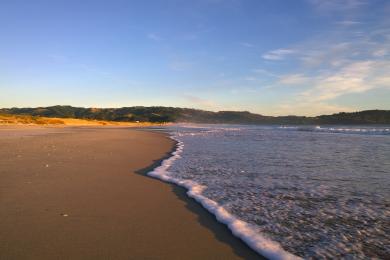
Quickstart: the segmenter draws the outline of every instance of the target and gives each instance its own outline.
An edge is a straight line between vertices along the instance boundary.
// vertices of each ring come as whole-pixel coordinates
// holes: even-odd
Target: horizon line
[[[130,108],[139,107],[148,108],[155,107],[183,109],[188,109],[214,113],[225,112],[248,113],[268,117],[307,117],[305,118],[324,116],[329,115],[333,115],[343,113],[356,113],[370,111],[390,111],[390,109],[379,109],[377,108],[361,110],[353,111],[345,112],[347,111],[341,111],[330,114],[320,114],[311,116],[299,115],[293,115],[295,114],[287,115],[278,115],[274,116],[257,113],[252,112],[248,110],[222,110],[216,111],[208,110],[197,108],[184,107],[174,106],[163,106],[159,105],[153,106],[145,106],[139,105],[133,106],[111,107],[91,107],[83,106],[61,105],[51,105],[49,106],[42,106],[28,107],[30,106],[22,107],[17,107],[17,106],[9,108],[2,107],[0,110],[7,109],[28,109],[26,108],[34,109],[38,108],[61,107],[70,107],[74,108],[93,109],[113,109]]]

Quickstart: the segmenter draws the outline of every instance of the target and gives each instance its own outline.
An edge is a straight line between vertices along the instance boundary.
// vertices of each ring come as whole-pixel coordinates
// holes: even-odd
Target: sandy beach
[[[186,197],[184,189],[148,177],[144,175],[173,149],[174,143],[164,134],[118,127],[62,127],[56,128],[34,127],[10,127],[0,127],[0,259],[184,259],[256,259],[260,257],[238,239],[234,237],[224,225],[218,223],[213,216],[192,200]]]

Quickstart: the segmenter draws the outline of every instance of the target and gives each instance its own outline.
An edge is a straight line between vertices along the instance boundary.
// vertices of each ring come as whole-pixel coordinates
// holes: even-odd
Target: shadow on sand
[[[186,208],[197,215],[198,222],[203,226],[207,228],[212,231],[216,239],[230,246],[233,250],[236,255],[245,259],[266,259],[258,254],[246,245],[243,241],[238,238],[234,236],[227,226],[217,221],[215,216],[209,212],[193,199],[186,195],[187,190],[183,187],[174,184],[168,183],[166,185],[170,185],[173,192],[179,199],[186,203]],[[174,146],[172,150],[168,153],[161,159],[155,160],[153,164],[145,168],[136,171],[136,173],[149,178],[156,179],[147,175],[147,173],[151,171],[157,167],[161,165],[162,161],[172,156],[171,153],[175,150],[176,146]]]

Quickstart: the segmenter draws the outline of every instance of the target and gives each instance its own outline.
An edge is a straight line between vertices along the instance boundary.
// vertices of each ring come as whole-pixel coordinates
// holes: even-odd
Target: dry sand
[[[0,259],[238,259],[242,258],[254,259],[259,257],[239,240],[231,235],[228,229],[192,200],[186,197],[184,189],[144,176],[145,172],[158,163],[173,148],[173,142],[163,134],[119,128],[74,128],[0,127]]]

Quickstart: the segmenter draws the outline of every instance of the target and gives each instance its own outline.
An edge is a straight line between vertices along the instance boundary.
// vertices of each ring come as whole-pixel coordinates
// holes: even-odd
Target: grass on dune
[[[86,119],[64,118],[52,118],[36,116],[24,115],[20,115],[0,114],[0,125],[55,125],[59,126],[64,125],[95,126],[102,126],[106,125],[111,126],[141,126],[156,125],[152,123],[120,122],[109,121],[93,120]]]

